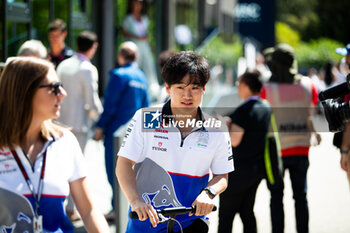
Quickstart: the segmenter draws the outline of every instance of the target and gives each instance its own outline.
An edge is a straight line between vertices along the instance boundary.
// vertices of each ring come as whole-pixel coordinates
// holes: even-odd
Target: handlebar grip
[[[157,210],[156,209],[157,213],[160,213],[164,215],[173,214],[184,214],[190,212],[194,213],[196,212],[196,208],[195,206],[193,207],[178,207],[168,208]],[[131,211],[130,213],[129,211],[129,217],[132,219],[138,219],[138,216],[136,212],[135,211]],[[217,206],[215,205],[214,204],[212,211],[216,211],[217,210]]]
[[[195,213],[196,211],[196,206],[193,206],[192,209],[192,211],[190,212]],[[217,206],[215,205],[214,204],[212,211],[216,211],[217,210]]]

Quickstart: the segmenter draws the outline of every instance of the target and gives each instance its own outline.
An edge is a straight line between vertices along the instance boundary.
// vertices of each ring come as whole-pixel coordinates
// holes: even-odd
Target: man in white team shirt
[[[182,206],[196,206],[196,214],[180,215],[176,217],[186,232],[208,232],[208,227],[205,216],[211,212],[214,205],[212,199],[226,189],[228,173],[233,170],[231,143],[228,132],[223,131],[224,123],[208,116],[201,111],[200,104],[205,90],[205,86],[209,78],[209,65],[205,59],[190,51],[177,53],[167,61],[162,71],[162,76],[167,91],[171,99],[161,107],[154,109],[142,109],[136,112],[130,124],[118,155],[116,172],[120,185],[128,200],[132,211],[136,211],[139,219],[129,220],[126,232],[165,232],[166,224],[156,225],[159,221],[155,209]],[[175,233],[181,229],[175,224]],[[212,171],[212,178],[208,175]],[[152,224],[153,228],[148,227]]]

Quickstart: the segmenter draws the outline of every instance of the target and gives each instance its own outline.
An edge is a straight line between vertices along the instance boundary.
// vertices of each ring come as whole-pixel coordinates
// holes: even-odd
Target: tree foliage
[[[331,38],[345,44],[350,42],[350,17],[348,17],[348,12],[350,8],[350,1],[338,0],[292,0],[294,1],[286,0],[276,0],[277,10],[277,20],[286,23],[293,29],[300,33],[301,39],[304,41],[308,41],[314,39],[323,37],[326,38]]]
[[[297,31],[292,29],[289,25],[281,22],[276,22],[276,33],[277,43],[286,43],[292,46],[295,50],[295,55],[300,67],[303,69],[307,69],[312,67],[318,69],[322,67],[325,63],[331,60],[334,61],[339,61],[343,56],[338,55],[335,51],[335,49],[341,47],[345,47],[342,43],[332,39],[326,38],[321,38],[313,39],[307,42],[301,41],[299,35]]]
[[[295,55],[300,67],[305,68],[311,68],[311,67],[319,69],[325,65],[330,60],[334,61],[338,61],[344,56],[338,55],[335,51],[335,49],[343,46],[342,44],[334,40],[327,38],[320,38],[316,40],[312,40],[307,43],[303,42],[298,45],[295,49]]]
[[[349,18],[350,1],[336,0],[319,0],[320,4],[317,5],[316,10],[318,16],[320,20],[317,26],[318,30],[318,36],[332,38],[339,41],[343,42],[345,44],[350,42],[350,16]]]
[[[221,34],[219,34],[216,36],[208,43],[203,46],[199,52],[202,56],[206,57],[211,65],[215,65],[216,63],[220,63],[226,66],[228,66],[232,67],[236,66],[238,58],[242,56],[243,54],[243,47],[242,42],[239,37],[235,36],[232,37],[231,41],[234,41],[231,43],[226,43],[223,38],[225,36]]]
[[[293,47],[297,47],[300,42],[300,36],[298,32],[294,30],[288,25],[286,23],[280,22],[276,22],[276,39],[277,43],[286,43],[292,46]]]

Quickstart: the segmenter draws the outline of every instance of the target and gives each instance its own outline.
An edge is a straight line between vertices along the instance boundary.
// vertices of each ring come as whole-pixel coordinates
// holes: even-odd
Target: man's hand
[[[319,133],[316,133],[315,137],[316,135],[317,145],[321,145],[320,144],[322,140],[321,135]]]
[[[312,146],[316,146],[320,145],[320,144],[322,140],[321,135],[319,133],[315,132],[312,134],[314,135],[314,139],[312,141]]]
[[[140,221],[144,221],[149,218],[150,218],[150,222],[151,222],[153,227],[156,227],[159,221],[158,215],[157,214],[154,208],[150,205],[145,203],[140,200],[138,200],[132,203],[131,204],[132,211],[134,211],[136,212],[138,216]]]
[[[93,139],[97,141],[101,140],[103,137],[103,130],[100,128],[96,128],[95,133]]]
[[[347,153],[342,152],[341,155],[340,165],[341,167],[344,171],[348,171],[349,161],[348,162],[349,158],[349,152]]]
[[[204,190],[197,196],[197,197],[195,201],[192,204],[192,206],[196,206],[196,211],[195,215],[198,216],[207,215],[212,212],[212,210],[214,206],[213,200],[212,200],[208,191]],[[190,213],[189,216],[192,216],[192,213]]]

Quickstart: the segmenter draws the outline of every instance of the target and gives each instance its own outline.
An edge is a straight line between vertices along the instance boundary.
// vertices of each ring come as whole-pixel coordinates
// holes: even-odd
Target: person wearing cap
[[[346,56],[345,59],[346,64],[350,67],[350,43],[348,43],[345,48],[338,48],[337,47],[336,52],[341,55]]]
[[[346,47],[340,48],[338,48],[334,51],[338,54],[344,56],[338,63],[337,66],[336,79],[334,83],[334,85],[337,85],[344,82],[346,79],[347,74],[350,73],[350,67],[349,69],[350,61],[350,43],[345,46]]]
[[[274,48],[270,48],[264,51],[268,66],[272,73],[271,77],[268,83],[264,85],[261,96],[269,101],[272,107],[276,120],[281,146],[281,152],[284,169],[289,171],[295,202],[296,223],[297,233],[305,233],[309,232],[308,221],[309,223],[309,214],[307,196],[307,172],[309,165],[308,157],[310,145],[310,141],[313,128],[310,116],[310,107],[317,104],[318,100],[318,96],[317,89],[309,78],[299,74],[297,68],[297,62],[294,56],[294,51],[292,47],[287,44],[278,44]],[[271,200],[270,204],[271,210],[272,233],[280,233],[284,231],[284,222],[283,191],[284,187],[283,180],[272,185],[268,183],[268,187],[271,193]]]

